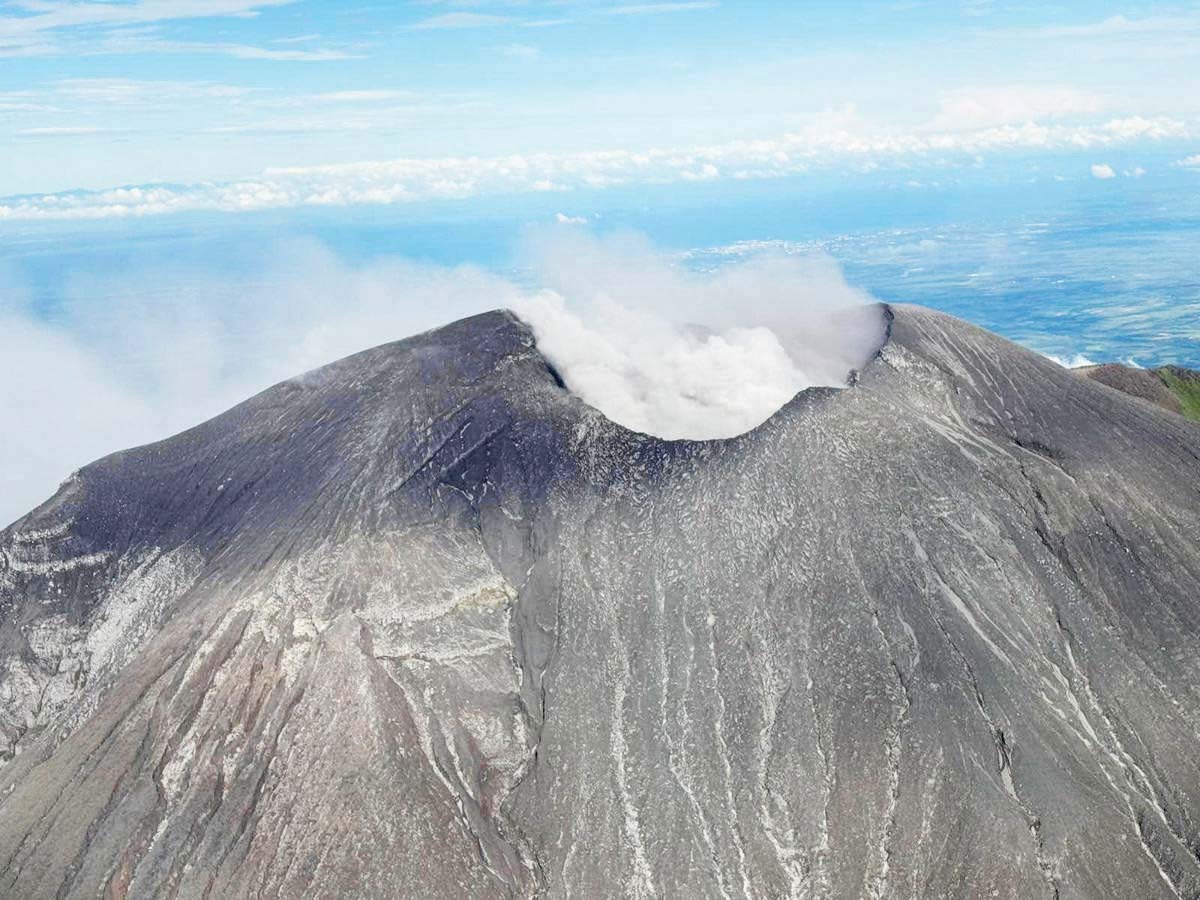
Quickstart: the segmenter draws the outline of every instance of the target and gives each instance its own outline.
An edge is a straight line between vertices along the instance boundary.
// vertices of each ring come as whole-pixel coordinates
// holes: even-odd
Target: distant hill
[[[1153,369],[1144,369],[1118,364],[1104,364],[1077,368],[1072,370],[1077,374],[1194,420],[1200,420],[1200,371],[1182,367],[1169,365]]]

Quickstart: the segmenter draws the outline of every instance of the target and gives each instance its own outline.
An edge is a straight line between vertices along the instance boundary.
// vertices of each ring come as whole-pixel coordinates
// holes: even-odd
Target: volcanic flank
[[[888,339],[851,388],[805,390],[756,430],[724,441],[665,441],[617,427],[562,386],[519,319],[498,311],[360,354],[273,388],[177,438],[105,458],[74,475],[50,501],[0,534],[0,894],[11,897],[978,897],[1197,898],[1200,883],[1200,426],[1090,381],[961,321],[914,307],[894,307]]]

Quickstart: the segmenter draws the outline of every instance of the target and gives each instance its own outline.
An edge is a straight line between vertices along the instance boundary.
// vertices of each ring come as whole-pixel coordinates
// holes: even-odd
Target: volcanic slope
[[[496,311],[354,356],[278,386],[181,436],[94,462],[0,536],[0,892],[7,897],[716,897],[1198,898],[1200,887],[1200,426],[1100,386],[966,323],[918,307],[890,307],[890,337],[849,388],[806,390],[755,431],[721,442],[666,441],[624,430],[568,392],[516,317]]]

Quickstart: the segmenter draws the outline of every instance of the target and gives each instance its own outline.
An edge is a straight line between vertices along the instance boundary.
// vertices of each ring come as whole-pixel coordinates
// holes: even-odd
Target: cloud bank
[[[828,121],[804,131],[766,140],[745,140],[685,149],[618,150],[479,157],[419,158],[270,169],[260,175],[240,180],[179,185],[149,185],[0,198],[0,221],[83,220],[149,216],[192,211],[244,211],[288,208],[394,204],[434,199],[459,199],[527,192],[550,192],[631,184],[656,184],[783,177],[839,163],[873,167],[887,160],[969,158],[992,151],[1107,148],[1142,140],[1185,139],[1196,133],[1193,124],[1170,117],[1133,117],[1112,119],[1100,125],[1008,124],[967,131],[864,134],[844,122]]]
[[[61,307],[50,321],[35,311],[18,278],[0,272],[0,327],[9,350],[0,356],[0,413],[7,426],[0,447],[0,525],[7,524],[48,497],[70,471],[113,451],[166,437],[221,412],[267,386],[369,346],[406,336],[487,309],[511,307],[531,323],[543,349],[582,397],[622,424],[667,436],[723,437],[755,426],[810,383],[838,383],[872,351],[882,328],[881,318],[827,261],[761,258],[707,275],[688,274],[636,239],[597,240],[574,226],[554,229],[530,242],[530,279],[519,282],[476,268],[437,268],[396,258],[352,266],[312,241],[281,244],[254,271],[222,275],[184,265],[135,265],[120,276],[101,278],[87,272],[67,281]]]

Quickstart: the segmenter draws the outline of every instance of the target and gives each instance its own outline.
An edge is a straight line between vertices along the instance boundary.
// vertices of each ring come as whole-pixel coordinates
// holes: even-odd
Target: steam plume
[[[882,333],[880,316],[827,259],[760,259],[707,274],[689,274],[638,238],[595,239],[576,226],[564,226],[529,240],[529,278],[518,282],[472,267],[438,268],[395,258],[352,266],[315,241],[282,243],[252,271],[220,274],[205,266],[133,264],[119,277],[80,271],[70,277],[53,320],[35,311],[20,278],[0,272],[0,332],[8,338],[0,362],[0,413],[6,434],[0,445],[0,526],[45,500],[68,472],[112,451],[162,438],[210,417],[277,381],[380,342],[405,336],[487,309],[511,307],[533,325],[540,347],[559,367],[570,387],[617,422],[666,437],[714,437],[735,434],[755,426],[809,384],[838,384],[872,352]]]
[[[553,362],[570,388],[612,420],[633,429],[668,438],[722,438],[740,434],[763,422],[797,393],[814,385],[843,386],[851,370],[862,365],[882,340],[884,324],[878,308],[865,305],[869,297],[847,285],[836,266],[827,258],[759,257],[707,274],[688,273],[632,236],[599,241],[579,233],[559,231],[535,244],[533,266],[549,289],[518,299],[515,310],[533,326],[541,351]]]

